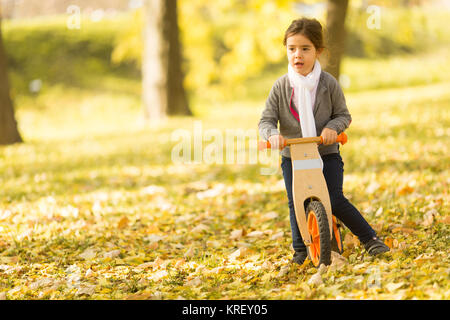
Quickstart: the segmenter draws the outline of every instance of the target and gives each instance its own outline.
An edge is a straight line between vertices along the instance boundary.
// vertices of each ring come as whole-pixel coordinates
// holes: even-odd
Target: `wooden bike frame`
[[[293,185],[292,185],[294,205],[297,223],[304,243],[307,247],[311,245],[311,236],[308,230],[305,208],[308,200],[317,200],[322,203],[326,211],[331,239],[333,232],[333,219],[328,189],[322,170],[322,160],[318,151],[318,145],[323,142],[322,137],[318,137],[298,138],[285,140],[285,145],[280,147],[290,146],[293,177]],[[348,141],[345,133],[341,133],[337,138],[337,142],[344,144]],[[262,141],[258,143],[260,150],[271,147],[269,141]]]

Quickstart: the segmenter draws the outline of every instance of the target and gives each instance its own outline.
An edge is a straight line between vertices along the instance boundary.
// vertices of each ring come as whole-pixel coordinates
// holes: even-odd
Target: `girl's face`
[[[296,72],[304,76],[308,75],[312,70],[314,66],[316,59],[320,56],[321,50],[317,51],[312,42],[308,38],[301,34],[295,34],[288,37],[286,43],[287,51],[287,55],[289,63],[293,68]]]

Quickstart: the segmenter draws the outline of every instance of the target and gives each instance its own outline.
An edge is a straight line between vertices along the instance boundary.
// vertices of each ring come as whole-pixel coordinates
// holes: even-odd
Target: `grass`
[[[421,70],[407,70],[404,75],[409,86],[403,87],[402,79],[375,74],[372,83],[359,83],[360,90],[348,90],[346,97],[354,121],[348,130],[349,142],[341,150],[345,163],[345,194],[393,249],[381,258],[369,257],[347,229],[343,229],[346,264],[335,268],[330,267],[322,274],[323,284],[307,283],[317,271],[309,262],[300,267],[289,263],[292,254],[287,202],[281,172],[271,175],[259,174],[265,164],[178,164],[171,161],[171,151],[177,142],[172,140],[172,133],[180,127],[192,132],[196,121],[201,121],[204,130],[215,129],[224,137],[227,129],[255,130],[265,98],[210,103],[201,99],[193,100],[197,118],[174,117],[156,127],[142,125],[138,81],[112,78],[101,87],[88,89],[60,86],[48,86],[37,96],[19,95],[15,98],[20,129],[27,143],[0,148],[0,182],[3,188],[0,203],[0,297],[11,299],[249,299],[446,299],[450,297],[448,277],[449,215],[448,203],[450,126],[448,80],[444,74],[436,81],[414,82]],[[384,63],[349,60],[343,70],[366,70],[369,74]],[[261,92],[269,92],[271,81],[265,79],[260,87]],[[410,58],[398,61],[399,70],[406,70]],[[120,83],[123,90],[112,90]]]

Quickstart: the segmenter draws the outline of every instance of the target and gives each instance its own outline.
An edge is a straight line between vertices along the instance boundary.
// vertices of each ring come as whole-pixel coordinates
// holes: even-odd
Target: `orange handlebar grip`
[[[336,142],[340,142],[343,146],[347,141],[348,139],[346,134],[344,133],[346,132],[343,132],[337,136]],[[324,137],[320,136],[320,141],[321,139],[320,144],[324,143],[323,142],[323,138]]]
[[[269,141],[259,141],[258,144],[258,150],[260,151],[266,149],[266,148],[269,149],[271,148],[271,145]],[[282,146],[283,148],[286,147],[287,143],[286,139],[283,146]]]
[[[346,132],[342,132],[342,133],[338,135],[337,140],[337,142],[339,142],[343,145],[348,142],[347,141],[348,139],[346,134],[344,133]]]
[[[271,146],[269,141],[259,141],[258,144],[258,149],[259,151],[263,150],[267,148],[270,148]]]

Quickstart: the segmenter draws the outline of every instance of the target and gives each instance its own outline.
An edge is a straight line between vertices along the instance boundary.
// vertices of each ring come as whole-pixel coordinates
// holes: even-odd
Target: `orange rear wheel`
[[[342,254],[343,252],[343,246],[342,239],[337,219],[333,214],[332,218],[333,226],[333,232],[332,243],[331,247],[332,251],[338,252],[338,253]]]

